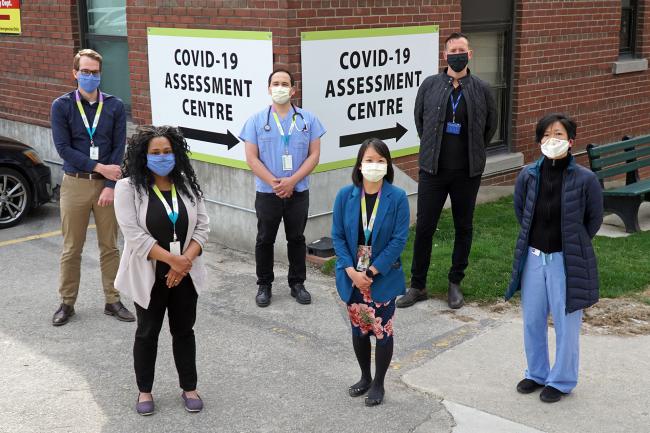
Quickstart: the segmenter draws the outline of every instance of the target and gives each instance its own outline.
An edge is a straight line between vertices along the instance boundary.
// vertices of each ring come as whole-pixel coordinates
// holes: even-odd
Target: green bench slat
[[[644,159],[622,165],[621,165],[606,169],[595,171],[594,172],[599,179],[603,179],[633,171],[640,168],[650,165],[650,159]]]
[[[615,155],[593,159],[591,161],[591,165],[592,169],[599,169],[611,165],[623,162],[630,160],[634,158],[641,158],[650,155],[650,146],[640,148],[626,152],[621,152]],[[650,165],[650,159],[648,159],[648,165]]]
[[[639,136],[629,140],[625,140],[618,142],[592,147],[588,152],[591,157],[601,156],[601,155],[618,151],[622,151],[626,148],[633,147],[641,145],[650,143],[650,135],[645,135],[643,136]]]
[[[604,196],[634,196],[639,195],[650,192],[650,178],[645,180],[639,181],[634,183],[617,188],[602,191]]]

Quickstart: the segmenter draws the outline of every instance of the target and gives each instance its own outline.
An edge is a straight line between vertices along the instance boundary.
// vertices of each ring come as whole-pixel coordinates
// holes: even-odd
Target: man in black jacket
[[[461,33],[452,33],[445,41],[444,57],[449,66],[441,73],[427,77],[419,88],[415,104],[415,122],[420,140],[417,224],[412,266],[411,289],[397,301],[397,307],[408,307],[419,301],[427,299],[426,280],[431,256],[432,238],[446,199],[450,197],[455,230],[455,239],[451,266],[448,276],[448,306],[455,309],[462,307],[464,301],[460,285],[466,268],[471,247],[473,227],[472,222],[476,199],[486,161],[486,147],[496,130],[497,117],[496,106],[488,84],[471,74],[467,65],[472,56],[468,37]]]

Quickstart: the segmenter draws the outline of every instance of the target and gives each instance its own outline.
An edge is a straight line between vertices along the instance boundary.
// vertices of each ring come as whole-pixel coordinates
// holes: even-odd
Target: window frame
[[[505,151],[509,151],[509,140],[511,133],[512,99],[512,81],[513,45],[513,33],[514,27],[513,22],[492,22],[490,23],[475,23],[462,25],[462,32],[467,34],[471,37],[471,33],[484,33],[488,32],[503,33],[502,39],[503,45],[501,48],[503,54],[502,61],[504,66],[503,73],[503,84],[496,86],[490,84],[490,88],[502,93],[501,98],[501,106],[496,107],[500,114],[501,123],[498,126],[501,139],[497,141],[493,141],[487,145],[486,152],[489,154],[501,153]]]
[[[636,50],[638,18],[638,13],[639,7],[638,0],[630,0],[630,7],[625,7],[621,6],[621,28],[619,31],[619,57],[624,58],[636,58]],[[624,10],[629,10],[628,22],[629,32],[627,45],[623,46],[621,44],[620,37],[623,26]]]

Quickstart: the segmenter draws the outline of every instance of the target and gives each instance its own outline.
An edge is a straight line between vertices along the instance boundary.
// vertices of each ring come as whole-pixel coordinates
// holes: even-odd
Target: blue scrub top
[[[292,157],[292,170],[283,170],[282,157],[285,151],[284,142],[274,119],[273,112],[269,113],[269,106],[247,120],[239,136],[242,141],[257,144],[260,160],[276,178],[289,177],[296,173],[308,156],[309,144],[314,140],[324,135],[326,131],[316,116],[296,106],[296,111],[302,115],[304,119],[299,116],[295,118],[296,123],[289,140],[289,153]],[[284,119],[277,115],[286,136],[291,126],[294,112],[291,108]],[[266,193],[274,193],[272,187],[256,176],[256,191]],[[309,175],[296,184],[295,191],[300,192],[309,189]],[[270,127],[270,132],[264,129],[267,123]]]

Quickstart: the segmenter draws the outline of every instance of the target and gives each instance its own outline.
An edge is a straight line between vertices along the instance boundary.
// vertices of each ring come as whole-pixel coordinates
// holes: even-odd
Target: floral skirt
[[[350,318],[353,335],[358,337],[362,336],[371,335],[375,336],[377,345],[383,345],[389,343],[393,338],[393,321],[396,307],[395,298],[385,303],[381,303],[373,301],[369,292],[362,293],[358,288],[353,287],[353,292],[350,299],[347,304],[348,313]]]

